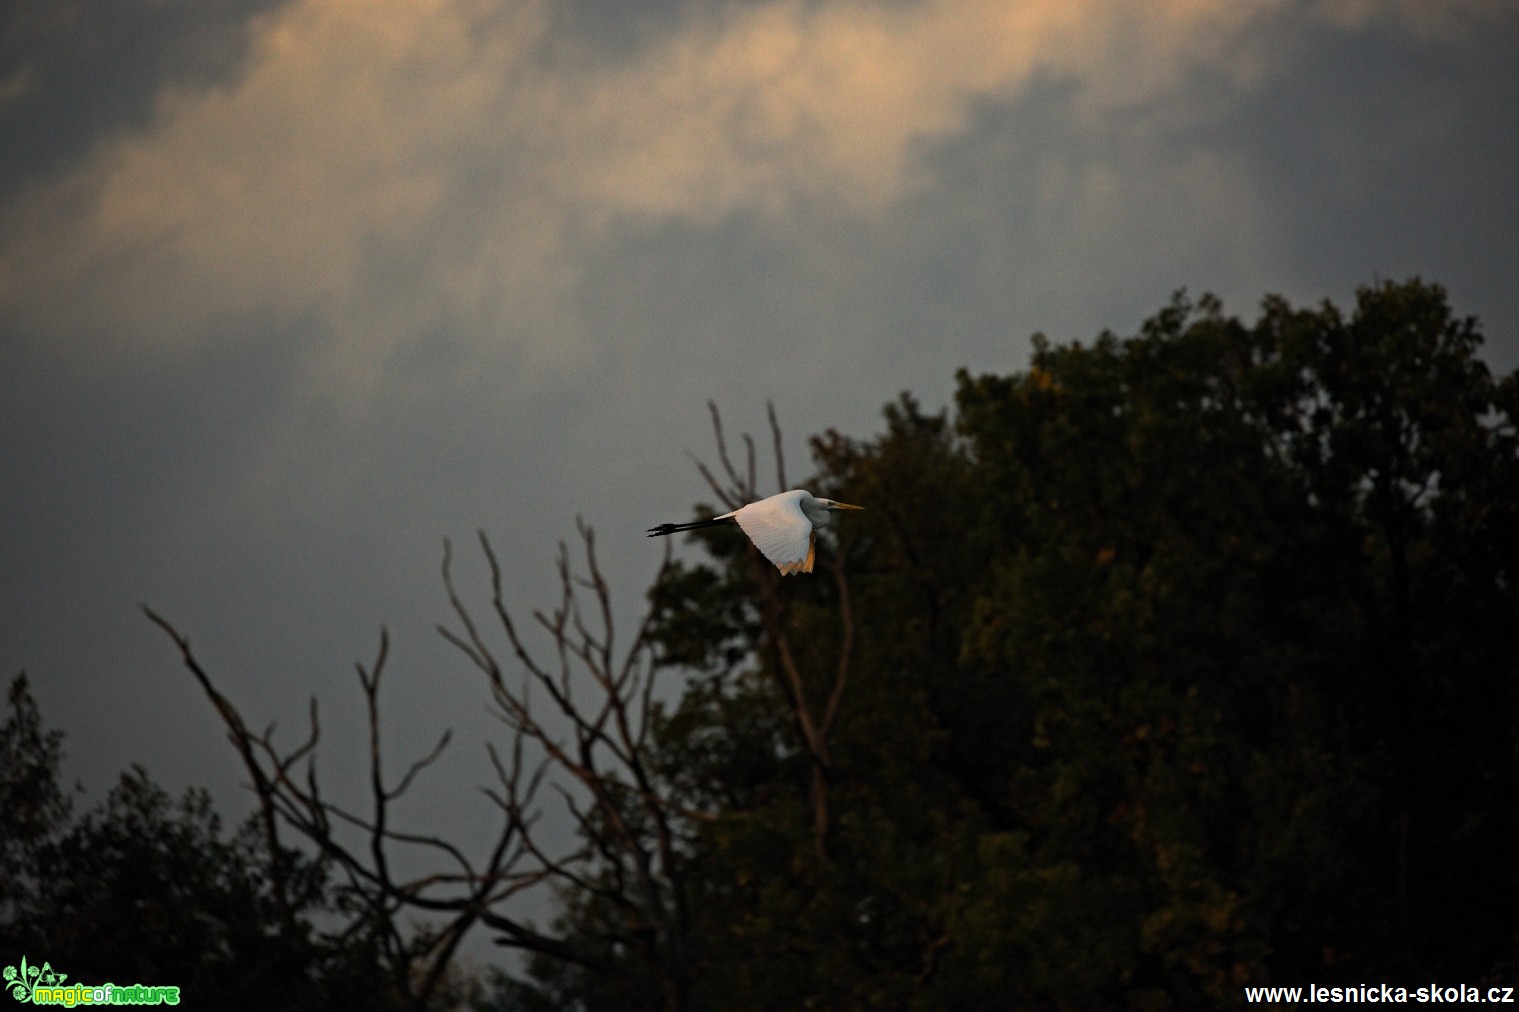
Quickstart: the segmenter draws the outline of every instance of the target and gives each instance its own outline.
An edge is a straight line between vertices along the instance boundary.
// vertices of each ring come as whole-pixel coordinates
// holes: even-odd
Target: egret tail
[[[736,523],[736,519],[730,516],[712,519],[682,523],[664,523],[648,530],[648,536],[662,536],[694,529],[731,524]]]

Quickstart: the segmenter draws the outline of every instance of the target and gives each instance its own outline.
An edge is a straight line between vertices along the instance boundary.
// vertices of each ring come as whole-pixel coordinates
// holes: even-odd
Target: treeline
[[[708,562],[662,570],[640,646],[650,666],[688,677],[676,703],[644,709],[614,681],[597,682],[617,703],[583,724],[590,745],[612,744],[617,768],[569,761],[583,848],[568,856],[529,855],[563,900],[558,923],[531,933],[502,918],[503,938],[530,954],[525,979],[435,987],[420,999],[386,958],[385,933],[419,909],[393,886],[367,884],[353,856],[283,857],[275,877],[308,884],[260,894],[268,837],[253,831],[213,848],[214,868],[168,875],[217,945],[182,945],[151,968],[168,982],[191,980],[211,951],[228,977],[372,983],[377,1002],[529,1009],[1026,1008],[1211,1008],[1238,1003],[1244,984],[1515,982],[1519,954],[1519,376],[1493,377],[1481,360],[1478,325],[1453,314],[1443,289],[1416,280],[1365,287],[1349,312],[1267,299],[1253,324],[1179,296],[1132,337],[1059,347],[1038,340],[1028,369],[1010,376],[959,376],[953,409],[929,414],[904,395],[873,439],[817,436],[810,490],[868,507],[833,528],[814,577],[781,580],[730,530],[697,532]],[[56,962],[103,944],[41,924],[85,866],[96,876],[69,896],[112,940],[90,966],[135,958],[131,932],[111,927],[112,889],[132,890],[135,875],[97,871],[115,850],[64,845],[12,815],[4,871],[26,885],[5,906],[7,942]],[[149,810],[164,823],[215,826],[198,802],[177,811],[129,776],[113,806],[74,829],[107,836]],[[761,491],[721,444],[725,472],[707,474],[721,499]],[[248,913],[285,947],[264,951],[228,921]],[[7,746],[7,785],[37,772]],[[647,732],[615,738],[618,717],[645,719]],[[265,977],[244,953],[287,968]]]

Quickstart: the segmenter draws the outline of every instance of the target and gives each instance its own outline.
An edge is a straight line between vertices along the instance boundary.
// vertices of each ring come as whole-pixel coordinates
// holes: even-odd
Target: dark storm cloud
[[[1484,320],[1489,360],[1502,369],[1519,367],[1519,289],[1508,281],[1519,262],[1519,135],[1508,123],[1519,104],[1519,7],[1479,32],[1408,31],[1383,19],[1348,28],[1310,22],[1291,6],[1256,20],[1240,55],[1261,69],[1235,74],[1227,64],[1200,63],[1159,99],[1108,109],[1095,122],[1082,105],[1085,82],[1075,75],[1041,74],[1013,101],[982,101],[966,132],[926,149],[938,186],[912,196],[894,234],[917,237],[914,271],[892,287],[904,321],[925,307],[970,307],[962,326],[972,328],[1035,301],[1044,312],[1037,325],[1065,338],[1093,337],[1100,328],[1132,329],[1134,308],[1180,287],[1226,295],[1233,311],[1248,317],[1268,291],[1310,304],[1327,297],[1346,303],[1360,283],[1418,274],[1450,285],[1456,304]],[[1073,181],[1096,170],[1108,174],[1117,196],[1106,225],[1079,237],[1086,192]],[[1042,178],[1071,181],[1066,202],[1035,192]],[[1073,298],[1067,307],[1037,293],[1062,288]],[[1188,166],[1217,169],[1187,181]],[[1063,276],[1046,267],[1068,253]]]
[[[1217,130],[1218,141],[1242,152],[1263,197],[1275,211],[1296,280],[1321,279],[1341,291],[1376,274],[1395,278],[1414,272],[1453,286],[1457,304],[1486,322],[1491,356],[1512,368],[1519,364],[1519,288],[1511,282],[1519,257],[1519,132],[1512,127],[1519,104],[1519,8],[1511,8],[1503,22],[1458,38],[1422,37],[1374,24],[1359,30],[1306,32],[1279,25],[1280,45],[1292,53],[1291,62],[1257,93],[1240,95]]]
[[[590,44],[604,54],[616,57],[633,55],[644,43],[669,33],[683,16],[688,17],[698,11],[710,11],[720,4],[695,3],[690,0],[653,0],[643,3],[629,3],[622,0],[571,0],[558,6],[556,13],[557,28],[562,32]],[[749,0],[730,0],[731,4]]]
[[[71,164],[102,137],[141,127],[150,120],[157,95],[167,85],[204,88],[234,75],[249,46],[251,18],[280,6],[288,0],[163,0],[149,4],[134,0],[20,0],[0,7],[0,136],[5,137],[5,157],[0,160],[0,195]]]
[[[720,20],[725,15],[748,8],[761,8],[773,0],[647,0],[635,3],[624,0],[568,0],[555,7],[556,28],[564,34],[591,45],[602,54],[615,58],[634,55],[647,44],[656,43],[679,29],[683,23]],[[877,6],[911,6],[916,0],[879,0]]]

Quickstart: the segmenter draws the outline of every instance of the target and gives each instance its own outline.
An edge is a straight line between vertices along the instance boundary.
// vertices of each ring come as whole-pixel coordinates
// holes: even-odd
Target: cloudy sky
[[[333,747],[322,762],[337,781],[356,772],[353,661],[372,655],[382,623],[393,633],[391,741],[405,751],[456,725],[449,819],[477,818],[483,692],[432,628],[448,615],[438,572],[445,536],[459,546],[461,583],[485,602],[473,531],[482,527],[502,551],[520,607],[553,603],[555,543],[590,522],[628,625],[660,558],[644,527],[685,517],[707,493],[687,454],[711,456],[706,400],[720,404],[732,429],[762,432],[769,399],[787,431],[790,473],[806,474],[805,437],[830,427],[868,438],[883,404],[908,389],[932,409],[947,402],[955,367],[1007,372],[1024,367],[1033,331],[1066,341],[1133,331],[1177,289],[1214,292],[1247,317],[1266,293],[1347,304],[1357,284],[1417,274],[1447,285],[1457,310],[1482,320],[1495,369],[1519,367],[1519,8],[1508,0],[684,0],[632,3],[615,0],[21,0],[0,13],[0,670],[29,672],[46,719],[68,731],[69,771],[97,799],[127,764],[140,761],[165,786],[210,785],[230,812],[247,803],[234,757],[168,641],[137,610],[145,601],[178,623],[255,725],[277,720],[293,740],[311,695],[320,695]]]

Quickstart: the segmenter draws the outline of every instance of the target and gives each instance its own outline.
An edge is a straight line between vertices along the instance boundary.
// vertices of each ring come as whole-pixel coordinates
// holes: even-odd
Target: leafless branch
[[[601,899],[623,919],[622,951],[637,953],[662,986],[671,1010],[685,1007],[690,920],[684,891],[682,839],[691,820],[705,816],[674,804],[650,763],[649,740],[657,671],[648,637],[647,615],[622,653],[615,648],[610,589],[598,565],[593,531],[580,523],[584,573],[576,573],[563,544],[557,556],[561,595],[553,610],[533,614],[548,640],[546,650],[531,648],[506,602],[502,565],[484,532],[478,538],[490,572],[491,629],[481,624],[454,584],[451,545],[444,543],[443,578],[455,622],[438,630],[484,678],[492,711],[507,730],[506,748],[487,743],[491,783],[480,790],[500,813],[501,827],[479,855],[436,834],[399,828],[394,806],[423,778],[452,741],[450,731],[395,779],[385,773],[380,697],[390,640],[384,631],[373,663],[356,665],[367,723],[368,801],[362,814],[324,798],[315,766],[321,731],[313,698],[307,739],[285,752],[273,742],[273,727],[256,735],[198,661],[184,635],[150,608],[145,613],[175,642],[184,663],[213,704],[253,784],[271,856],[284,855],[280,833],[289,831],[331,862],[368,914],[347,930],[377,930],[388,973],[410,1008],[423,1009],[436,992],[459,945],[476,924],[495,932],[503,944],[606,972],[616,972],[610,948],[544,934],[525,922],[514,899],[525,890],[554,882]],[[551,785],[582,840],[564,852],[550,848],[543,826],[542,788]],[[397,872],[398,848],[433,858],[434,868],[406,878]],[[287,881],[274,882],[276,895],[294,917]],[[429,923],[424,933],[402,927],[407,914]]]
[[[787,481],[785,472],[782,435],[773,402],[767,401],[767,416],[771,431],[773,448],[777,471],[778,491],[786,491],[790,487]]]
[[[790,710],[801,746],[812,760],[811,793],[815,846],[819,856],[825,856],[829,821],[829,737],[845,695],[854,647],[854,626],[847,578],[841,559],[831,564],[840,608],[840,646],[835,666],[817,694],[824,700],[819,713],[808,687],[820,677],[801,670],[790,642],[790,595],[782,579],[757,551],[750,550],[750,560],[758,599],[757,605],[777,687]],[[743,439],[747,452],[745,471],[739,472],[730,456],[720,412],[714,403],[708,402],[716,448],[723,474],[720,479],[705,463],[696,460],[697,469],[720,500],[732,510],[762,498],[756,483],[754,442],[746,433]],[[767,415],[775,458],[778,492],[787,490],[782,434],[773,403],[767,403]]]

